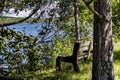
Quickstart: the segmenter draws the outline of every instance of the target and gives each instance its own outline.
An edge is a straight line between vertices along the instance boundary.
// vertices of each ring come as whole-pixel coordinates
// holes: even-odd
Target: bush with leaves
[[[120,14],[119,16],[120,11],[119,4],[120,6],[120,1],[118,0],[112,0],[112,4],[113,12],[113,33],[114,41],[117,42],[120,38]]]
[[[23,32],[15,32],[15,31],[10,29],[6,29],[2,28],[0,34],[0,46],[1,44],[0,49],[0,65],[2,68],[0,70],[0,74],[7,75],[11,76],[16,74],[20,75],[18,74],[25,74],[26,70],[27,72],[34,71],[40,69],[40,68],[42,65],[41,61],[42,61],[43,57],[42,59],[42,45],[38,42],[38,38],[31,35],[27,35]]]

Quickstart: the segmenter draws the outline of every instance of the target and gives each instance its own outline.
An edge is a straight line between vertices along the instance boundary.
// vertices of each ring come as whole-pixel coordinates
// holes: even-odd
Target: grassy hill
[[[0,24],[9,23],[18,21],[24,18],[19,18],[7,17],[0,17]],[[34,18],[29,18],[29,19],[23,22],[24,23],[30,23],[34,21],[36,19]],[[41,20],[39,20],[35,23],[43,21]]]

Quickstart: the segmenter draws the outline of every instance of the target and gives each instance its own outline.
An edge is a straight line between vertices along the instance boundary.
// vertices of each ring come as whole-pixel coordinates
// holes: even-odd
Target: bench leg
[[[58,56],[56,59],[56,71],[60,71],[61,69],[61,61],[64,62],[72,63],[73,65],[74,70],[75,72],[79,72],[79,70],[80,72],[79,67],[77,63],[77,60],[74,60],[73,56],[68,56],[64,57],[62,56]]]

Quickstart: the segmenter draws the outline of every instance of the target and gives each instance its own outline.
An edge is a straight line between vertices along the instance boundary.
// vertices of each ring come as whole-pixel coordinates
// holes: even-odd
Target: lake
[[[16,31],[21,31],[25,30],[25,32],[27,35],[31,34],[35,36],[39,35],[38,34],[38,30],[40,30],[42,25],[42,24],[33,23],[35,24],[29,24],[25,23],[27,24],[17,24],[8,26],[8,28],[14,29]]]

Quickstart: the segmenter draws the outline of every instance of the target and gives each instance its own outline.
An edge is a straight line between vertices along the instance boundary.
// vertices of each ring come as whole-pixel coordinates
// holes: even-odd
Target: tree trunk
[[[79,22],[78,9],[78,0],[74,0],[74,12],[75,26],[75,34],[76,42],[74,43],[73,54],[70,56],[62,57],[64,56],[58,56],[56,60],[56,70],[61,70],[61,61],[66,62],[72,63],[73,65],[74,71],[79,72],[80,71],[79,68],[77,61],[77,57],[80,47],[80,41],[79,43],[80,39],[80,33]]]
[[[79,21],[78,8],[78,0],[74,0],[74,13],[75,25],[75,37],[78,42],[80,39],[80,30]]]
[[[94,34],[93,49],[93,60],[92,75],[92,80],[114,80],[113,65],[113,47],[112,32],[112,12],[111,7],[110,0],[96,0],[94,3],[94,7],[95,11],[97,11],[100,15],[104,16],[102,18],[98,17],[100,16],[94,15]]]
[[[80,39],[80,30],[79,21],[78,8],[78,0],[74,0],[74,12],[75,26],[75,35],[76,41],[77,41],[79,42],[75,42],[74,48],[72,56],[73,60],[73,63],[72,63],[75,71],[77,72],[80,71],[79,66],[77,62],[77,59],[78,53],[80,49],[80,41],[79,43]]]

